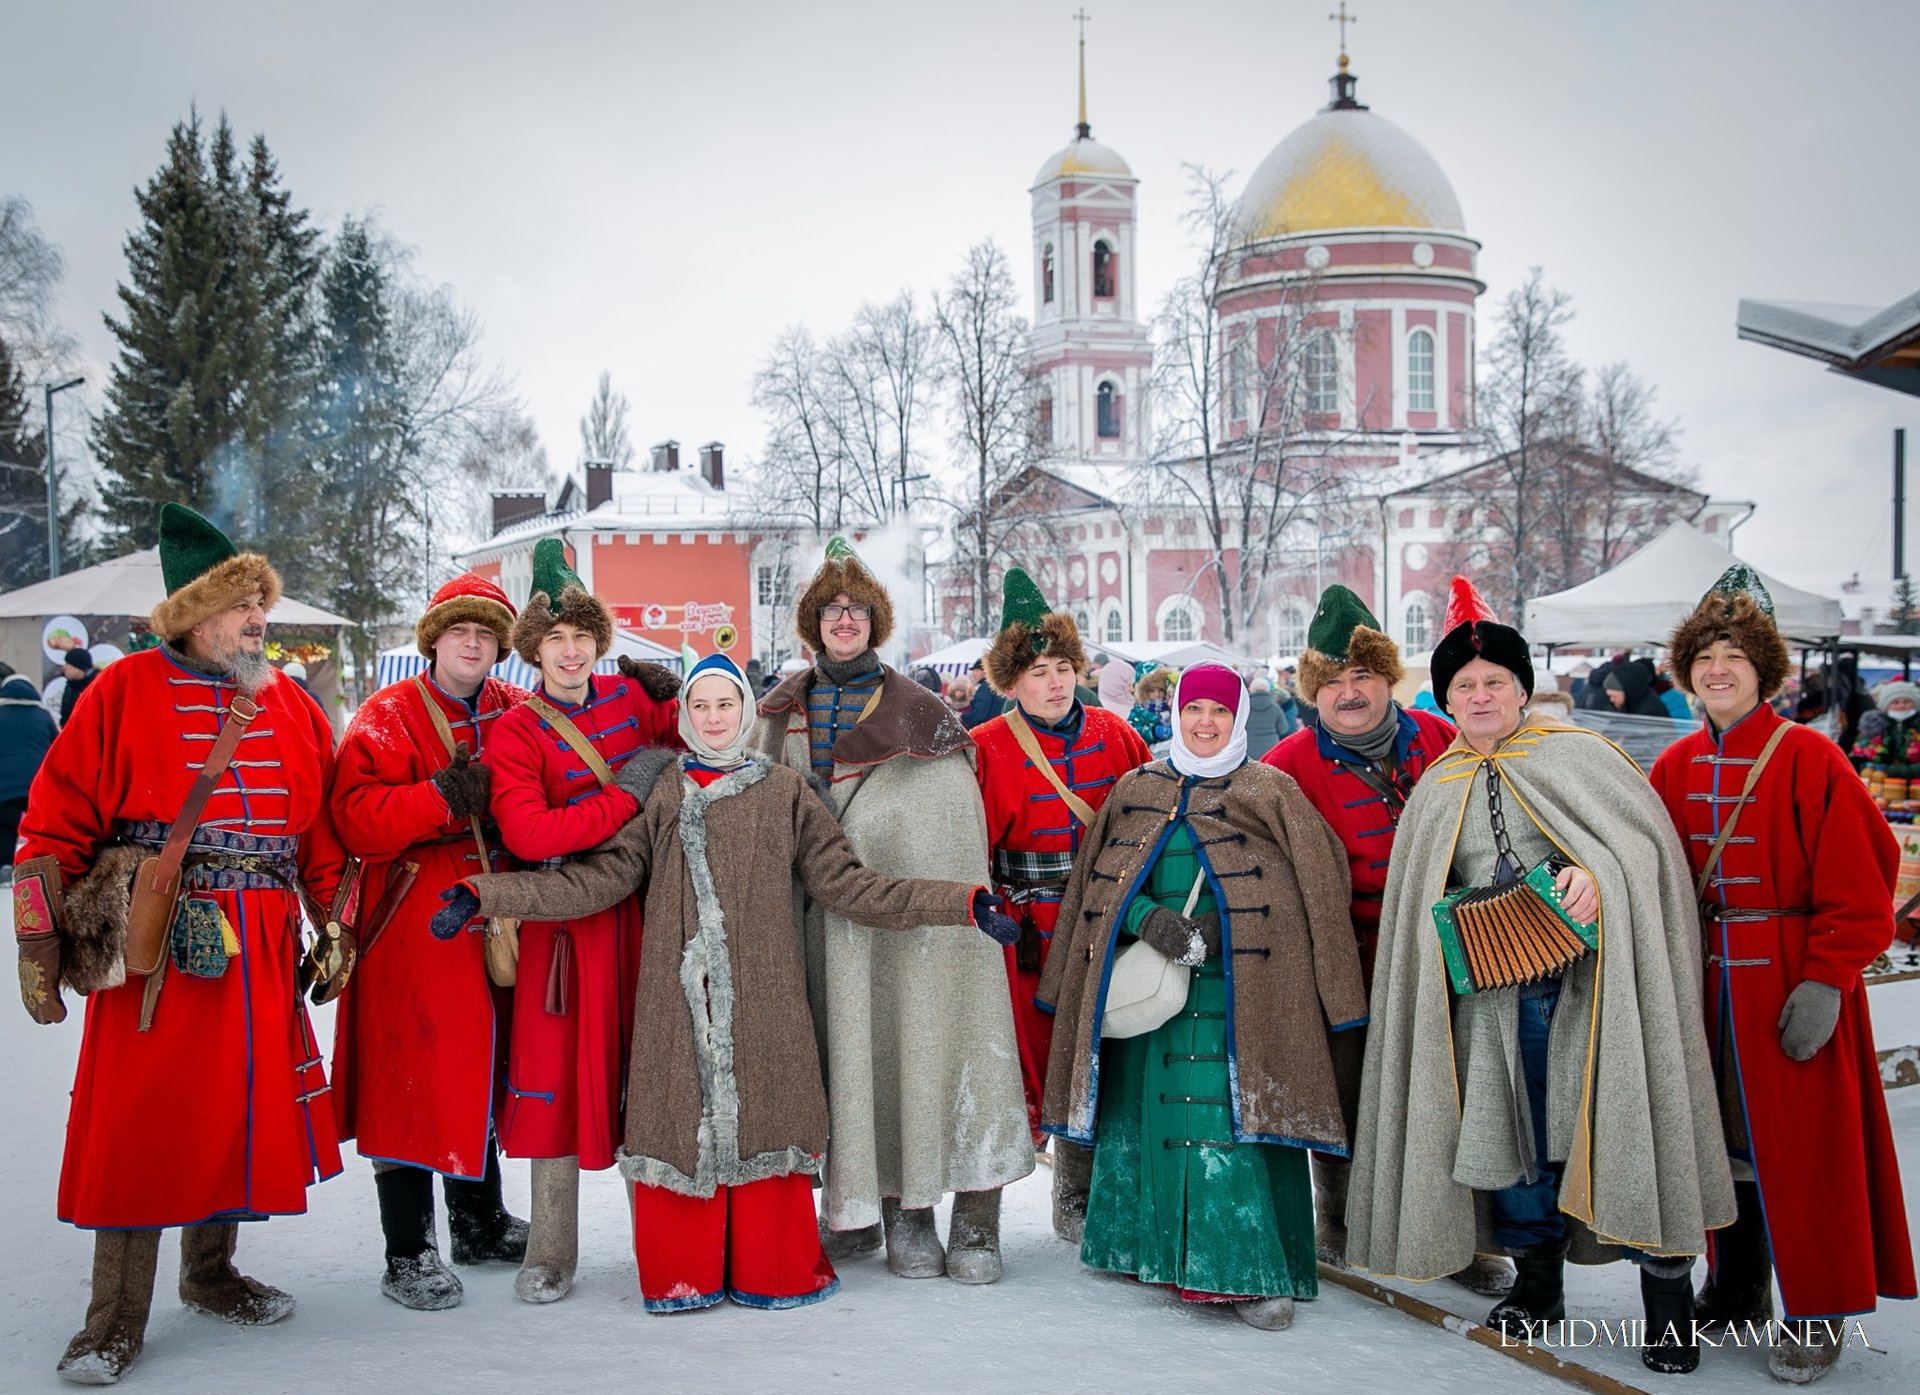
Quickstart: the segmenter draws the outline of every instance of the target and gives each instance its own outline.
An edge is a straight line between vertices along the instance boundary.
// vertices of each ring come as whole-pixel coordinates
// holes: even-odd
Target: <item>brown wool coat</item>
[[[1347,861],[1339,840],[1288,775],[1255,761],[1221,778],[1183,781],[1164,760],[1123,776],[1088,830],[1076,859],[1038,995],[1056,1008],[1056,1019],[1042,1105],[1043,1126],[1076,1142],[1092,1144],[1098,1107],[1100,1024],[1111,963],[1126,907],[1183,809],[1221,907],[1231,1009],[1229,1046],[1235,1140],[1303,1144],[1343,1154],[1348,1147],[1329,1049],[1329,1032],[1364,1022],[1368,1008],[1350,916]]]
[[[716,1187],[818,1170],[828,1135],[827,1109],[807,994],[803,943],[793,916],[792,887],[796,876],[816,901],[853,921],[884,929],[971,924],[972,884],[884,877],[861,866],[831,813],[796,771],[757,758],[702,790],[670,773],[662,778],[640,813],[613,838],[559,869],[472,877],[484,914],[566,922],[602,910],[647,885],[621,1167],[626,1177],[689,1195],[711,1197]]]

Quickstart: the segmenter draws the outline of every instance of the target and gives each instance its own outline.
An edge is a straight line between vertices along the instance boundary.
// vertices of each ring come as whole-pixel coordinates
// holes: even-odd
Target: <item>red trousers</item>
[[[820,1245],[809,1177],[792,1174],[732,1187],[719,1186],[713,1197],[704,1199],[645,1184],[634,1184],[634,1249],[644,1306],[648,1312],[666,1313],[710,1306],[727,1297],[744,1306],[775,1309],[803,1306],[829,1297],[838,1289],[838,1280]]]
[[[1036,1149],[1046,1147],[1046,1136],[1040,1131],[1040,1116],[1044,1084],[1053,1033],[1054,1015],[1036,1006],[1034,1000],[1039,984],[1040,971],[1027,972],[1018,969],[1015,948],[1006,946],[1004,953],[1011,994],[1016,1045],[1031,1134]]]

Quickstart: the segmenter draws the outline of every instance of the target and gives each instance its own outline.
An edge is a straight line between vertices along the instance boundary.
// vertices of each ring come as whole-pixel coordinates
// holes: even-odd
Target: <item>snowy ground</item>
[[[370,1168],[351,1156],[344,1175],[311,1191],[311,1213],[242,1229],[243,1267],[297,1295],[300,1310],[281,1327],[246,1332],[182,1310],[173,1297],[174,1233],[163,1242],[160,1283],[145,1354],[125,1382],[132,1389],[201,1394],[429,1389],[582,1391],[615,1389],[784,1388],[864,1392],[1038,1387],[1060,1392],[1171,1392],[1188,1389],[1420,1390],[1426,1395],[1565,1390],[1560,1381],[1327,1284],[1287,1333],[1255,1333],[1225,1312],[1187,1308],[1163,1293],[1087,1272],[1049,1230],[1045,1170],[1008,1191],[1004,1281],[987,1288],[891,1278],[878,1256],[843,1265],[841,1293],[819,1306],[778,1314],[729,1307],[662,1318],[641,1311],[632,1268],[624,1201],[613,1173],[590,1176],[583,1187],[582,1264],[573,1296],[543,1309],[513,1299],[510,1267],[465,1270],[466,1303],[449,1313],[409,1313],[377,1294],[381,1247]],[[37,1027],[13,1004],[0,1005],[0,1059],[6,1063],[0,1174],[13,1180],[0,1227],[0,1392],[61,1389],[52,1369],[87,1306],[91,1238],[52,1219],[67,1094],[80,1035],[80,1011],[59,1028]],[[1866,1323],[1877,1352],[1851,1351],[1828,1390],[1920,1389],[1920,1304],[1890,1304]],[[1753,1352],[1708,1352],[1700,1374],[1682,1385],[1647,1373],[1634,1351],[1596,1349],[1582,1359],[1633,1386],[1705,1392],[1766,1389],[1763,1358]],[[1617,1320],[1640,1314],[1634,1270],[1571,1270],[1572,1315]],[[1920,1042],[1920,981],[1873,990],[1881,1046]],[[1920,1203],[1920,1087],[1888,1094],[1914,1202]],[[1448,1283],[1411,1286],[1425,1300],[1477,1320],[1489,1304]],[[508,1204],[525,1214],[527,1165],[507,1163]],[[141,1185],[139,1159],[129,1159],[129,1185]],[[324,1039],[331,1029],[330,1010],[316,1020]]]

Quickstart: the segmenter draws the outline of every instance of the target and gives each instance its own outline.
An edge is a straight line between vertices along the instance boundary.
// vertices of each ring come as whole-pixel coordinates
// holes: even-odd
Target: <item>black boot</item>
[[[524,1260],[529,1231],[528,1222],[510,1215],[503,1207],[501,1161],[496,1147],[489,1145],[487,1165],[482,1180],[472,1181],[449,1177],[443,1178],[443,1193],[447,1203],[452,1262],[459,1266],[489,1262],[520,1263]]]
[[[1693,1303],[1694,1318],[1717,1324],[1761,1325],[1773,1319],[1772,1269],[1758,1185],[1752,1182],[1736,1182],[1737,1218],[1732,1225],[1713,1232],[1714,1257],[1706,1282]]]
[[[1525,1336],[1525,1324],[1558,1320],[1565,1317],[1564,1272],[1567,1242],[1563,1239],[1519,1250],[1513,1256],[1516,1275],[1512,1288],[1488,1316],[1486,1325],[1518,1337]]]
[[[386,1270],[380,1285],[381,1292],[403,1306],[417,1310],[441,1310],[459,1305],[464,1290],[459,1278],[442,1260],[437,1249],[433,1215],[432,1174],[423,1168],[400,1166],[377,1172],[375,1177],[386,1247]]]
[[[1685,1374],[1693,1372],[1699,1366],[1699,1353],[1693,1330],[1693,1295],[1690,1262],[1682,1272],[1668,1277],[1659,1276],[1645,1264],[1641,1265],[1640,1285],[1646,1322],[1645,1344],[1642,1348],[1642,1361],[1650,1370],[1666,1374]]]

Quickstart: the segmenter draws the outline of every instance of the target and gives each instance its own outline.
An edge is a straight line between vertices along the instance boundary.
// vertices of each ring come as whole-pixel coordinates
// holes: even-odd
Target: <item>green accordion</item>
[[[1518,880],[1501,885],[1465,888],[1450,892],[1431,908],[1451,985],[1457,994],[1516,987],[1561,973],[1598,945],[1598,924],[1574,921],[1564,909],[1555,882],[1556,871],[1544,860]]]

